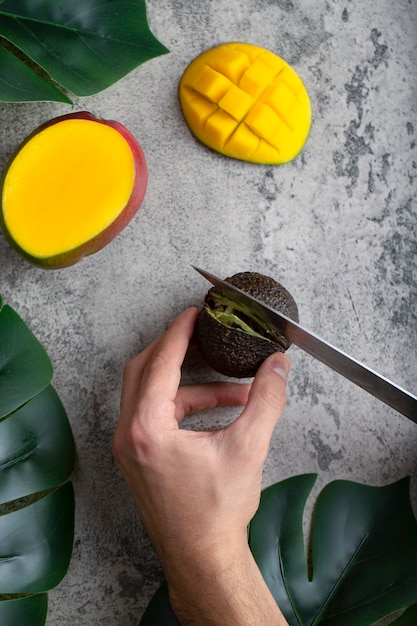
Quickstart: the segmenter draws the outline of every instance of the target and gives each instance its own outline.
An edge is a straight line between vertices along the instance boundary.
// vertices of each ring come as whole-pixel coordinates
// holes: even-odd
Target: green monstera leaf
[[[32,626],[43,626],[46,620],[48,599],[47,594],[38,594],[36,595],[2,602],[1,609],[1,617],[4,624],[8,626],[29,624]]]
[[[1,308],[2,303],[0,298],[0,601],[0,623],[9,626],[43,626],[47,615],[47,591],[58,584],[66,573],[71,558],[74,530],[74,491],[69,479],[75,463],[75,449],[73,435],[63,406],[51,383],[53,372],[49,357],[42,346],[16,312],[7,305]]]
[[[417,623],[417,603],[407,609],[400,617],[391,623],[391,626],[415,626]]]
[[[69,482],[31,504],[0,517],[0,594],[14,594],[44,592],[57,585],[66,573],[71,554],[74,519],[74,498],[72,484]]]
[[[45,0],[1,0],[0,5],[0,101],[13,102],[44,100],[71,102],[63,91],[68,91],[78,96],[88,96],[103,90],[144,62],[169,51],[152,34],[148,25],[145,0]]]
[[[393,624],[397,626],[415,626],[417,618],[417,524],[409,500],[409,479],[405,478],[391,485],[380,487],[374,487],[343,480],[335,481],[326,486],[317,499],[312,524],[310,549],[307,557],[303,532],[303,517],[306,504],[317,476],[308,474],[293,477],[271,486],[262,492],[260,506],[249,527],[249,545],[264,578],[290,626],[368,626],[401,609],[407,609]],[[141,621],[139,626],[180,626],[169,606],[167,587],[165,582],[153,597]]]
[[[7,304],[0,311],[0,393],[0,419],[18,408],[45,388],[51,381],[53,372],[50,360],[42,346],[23,321]]]
[[[305,504],[315,480],[315,475],[303,475],[288,479],[265,490],[262,494],[260,507],[251,523],[249,538],[252,552],[272,593],[290,625],[367,626],[400,609],[413,605],[417,600],[417,524],[409,500],[409,478],[384,487],[373,487],[342,480],[332,482],[324,488],[318,497],[314,513],[311,537],[311,554],[306,557],[302,526],[302,521]]]
[[[66,481],[74,466],[75,459],[74,446],[67,443],[72,441],[72,432],[63,406],[56,392],[50,384],[45,389],[15,412],[11,419],[6,419],[0,422],[0,504],[54,487]]]

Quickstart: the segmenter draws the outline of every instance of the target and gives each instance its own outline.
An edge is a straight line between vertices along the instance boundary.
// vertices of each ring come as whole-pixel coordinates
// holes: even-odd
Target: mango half
[[[184,117],[190,129],[198,139],[209,147],[227,156],[256,163],[267,164],[281,164],[293,160],[302,149],[307,139],[311,125],[311,107],[308,93],[301,79],[288,63],[270,51],[252,44],[233,42],[219,45],[204,52],[193,60],[186,69],[179,83],[179,98]]]
[[[134,136],[119,122],[102,119],[86,111],[59,116],[37,128],[17,149],[7,166],[1,182],[1,200],[0,223],[6,238],[13,247],[29,261],[41,267],[55,269],[70,266],[107,245],[130,221],[141,206],[146,192],[148,175],[144,153]]]

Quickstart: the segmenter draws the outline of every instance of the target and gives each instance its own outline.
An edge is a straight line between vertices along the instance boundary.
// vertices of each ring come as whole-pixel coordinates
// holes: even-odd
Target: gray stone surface
[[[256,270],[280,280],[295,296],[303,324],[409,390],[417,389],[417,37],[417,4],[410,0],[326,0],[200,0],[149,0],[148,13],[152,30],[171,52],[146,63],[103,93],[76,101],[74,107],[49,103],[0,105],[0,163],[2,168],[18,143],[40,123],[62,113],[82,109],[121,121],[136,135],[146,153],[149,169],[149,187],[143,207],[128,227],[106,249],[66,270],[46,271],[28,265],[0,238],[0,294],[30,325],[51,356],[55,370],[54,384],[68,412],[76,440],[78,458],[74,479],[76,494],[76,534],[72,563],[64,582],[51,593],[47,626],[135,626],[162,576],[159,566],[128,493],[114,465],[110,445],[117,418],[123,363],[165,328],[171,319],[190,304],[200,305],[208,285],[191,268],[192,263],[224,277],[241,270]],[[201,51],[218,43],[234,40],[250,42],[270,49],[289,62],[302,77],[311,97],[314,123],[305,149],[294,162],[280,167],[260,166],[228,159],[205,148],[193,138],[183,120],[177,98],[178,81],[187,64]],[[343,478],[380,486],[410,474],[414,506],[417,494],[417,426],[294,347],[289,352],[292,361],[288,405],[274,435],[264,477],[266,485],[298,473],[318,472],[317,490],[332,479]],[[183,374],[186,382],[218,377],[194,355],[188,360]],[[224,424],[237,413],[230,409],[186,419],[190,427]]]

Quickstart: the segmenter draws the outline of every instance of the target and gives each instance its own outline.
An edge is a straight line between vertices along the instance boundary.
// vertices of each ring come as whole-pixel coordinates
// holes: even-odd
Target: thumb
[[[283,411],[286,401],[286,383],[290,368],[290,362],[287,356],[282,353],[274,353],[267,358],[259,369],[254,379],[247,403],[242,413],[231,426],[237,429],[240,433],[244,432],[248,435],[266,440],[268,445],[274,429]]]

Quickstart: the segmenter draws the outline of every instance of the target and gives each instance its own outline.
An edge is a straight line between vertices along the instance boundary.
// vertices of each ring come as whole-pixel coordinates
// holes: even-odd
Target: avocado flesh
[[[270,327],[262,320],[256,316],[246,307],[240,305],[232,301],[220,293],[210,290],[210,297],[204,307],[208,314],[220,323],[228,328],[236,330],[269,342],[278,344],[285,349],[287,346],[283,337],[274,329]]]

